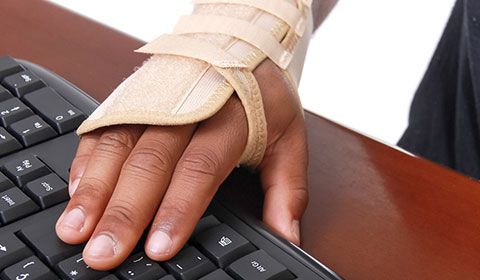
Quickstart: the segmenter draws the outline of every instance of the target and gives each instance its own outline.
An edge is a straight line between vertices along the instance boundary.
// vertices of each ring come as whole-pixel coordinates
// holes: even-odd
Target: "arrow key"
[[[0,235],[0,271],[7,267],[16,263],[28,257],[33,255],[32,251],[23,243],[12,233],[7,233]]]

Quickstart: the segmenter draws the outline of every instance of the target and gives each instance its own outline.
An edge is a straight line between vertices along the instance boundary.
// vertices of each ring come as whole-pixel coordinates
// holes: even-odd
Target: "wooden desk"
[[[302,225],[303,248],[348,279],[480,279],[480,186],[477,182],[424,160],[416,158],[358,134],[311,113],[307,113],[310,150],[310,180],[311,200]],[[99,100],[103,100],[121,80],[132,72],[134,67],[142,62],[144,56],[132,53],[143,43],[42,1],[28,1],[0,0],[0,53],[30,60],[47,67],[68,79]]]

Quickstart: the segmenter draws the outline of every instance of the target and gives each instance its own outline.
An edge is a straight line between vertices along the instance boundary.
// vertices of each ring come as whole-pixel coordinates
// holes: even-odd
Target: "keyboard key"
[[[7,132],[4,128],[0,127],[0,157],[8,154],[22,148],[22,145],[11,135]]]
[[[38,159],[32,155],[28,155],[11,161],[6,163],[3,168],[4,173],[20,187],[24,186],[25,184],[38,178],[47,175],[51,173],[47,166]]]
[[[114,275],[109,275],[105,277],[100,279],[101,280],[120,280]],[[175,280],[174,278],[173,280]]]
[[[99,279],[108,275],[109,273],[105,271],[98,271],[94,270],[87,266],[83,260],[82,254],[81,253],[62,261],[57,265],[56,269],[60,276],[64,279],[86,280]]]
[[[23,67],[18,64],[12,57],[8,56],[3,56],[1,57],[0,58],[0,80],[1,80],[6,77],[16,73],[24,70]]]
[[[287,269],[287,268],[271,257],[263,250],[259,250],[244,257],[238,260],[233,263],[227,268],[227,272],[232,275],[235,279],[244,280],[250,279],[263,280],[268,280],[272,279],[279,280],[292,280],[296,278]]]
[[[195,242],[199,245],[204,253],[218,266],[222,268],[225,267],[235,260],[248,254],[256,250],[256,248],[247,240],[242,236],[233,230],[232,228],[225,224],[222,224],[204,231],[195,238]]]
[[[0,192],[2,192],[15,186],[4,174],[0,172]]]
[[[0,236],[0,271],[7,267],[12,265],[28,257],[33,255],[33,252],[24,244],[12,233],[5,233]]]
[[[0,102],[4,101],[13,97],[8,90],[4,88],[4,87],[0,85]]]
[[[202,218],[197,225],[194,230],[192,237],[196,236],[200,233],[208,229],[221,224],[216,217],[212,215],[208,215],[208,216]]]
[[[0,219],[3,225],[4,224],[10,223],[23,217],[33,213],[39,210],[39,207],[27,196],[19,189],[19,188],[15,187],[0,193]]]
[[[173,275],[167,275],[163,277],[158,280],[176,280]]]
[[[82,252],[84,245],[70,245],[65,243],[58,238],[55,229],[55,220],[50,220],[52,221],[37,223],[24,228],[18,234],[20,238],[32,248],[41,259],[51,267],[53,267],[61,261],[71,257]]]
[[[29,108],[17,98],[12,98],[7,100],[0,103],[0,121],[3,126],[7,127],[12,124],[25,118],[34,115],[33,111]]]
[[[29,71],[23,71],[4,78],[1,84],[6,87],[10,92],[14,93],[17,97],[21,98],[26,94],[46,86],[45,83],[32,73]]]
[[[52,126],[61,134],[64,134],[76,129],[81,124],[85,118],[82,112],[69,103],[50,87],[46,87],[26,95],[23,100],[28,104]]]
[[[161,268],[158,264],[151,260],[142,252],[134,255],[128,258],[122,265],[117,268],[116,272],[117,276],[121,279],[128,280],[142,280],[157,279],[167,274],[165,270]]]
[[[43,209],[47,208],[54,205],[67,200],[69,197],[67,184],[55,174],[51,174],[47,175],[26,184],[24,188],[25,193],[29,196]]]
[[[27,147],[31,146],[35,144],[49,139],[57,135],[54,129],[50,126],[38,116],[35,115],[19,121],[10,125],[9,129],[16,137],[20,139],[23,144]]]
[[[235,280],[232,278],[226,273],[222,270],[221,269],[217,269],[217,270],[199,279],[200,280]]]
[[[58,279],[52,271],[35,256],[32,256],[20,262],[5,269],[1,274],[1,279],[8,280],[49,280]]]
[[[194,247],[187,247],[183,249],[175,256],[169,261],[165,262],[165,266],[169,272],[177,278],[184,280],[193,280],[203,276],[211,272],[217,268],[202,254]]]

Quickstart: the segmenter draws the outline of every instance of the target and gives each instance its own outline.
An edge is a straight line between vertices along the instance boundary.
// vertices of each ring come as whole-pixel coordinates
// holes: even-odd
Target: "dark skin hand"
[[[71,169],[69,190],[72,198],[56,225],[57,234],[63,241],[73,244],[88,242],[83,253],[84,261],[92,268],[102,270],[112,269],[122,263],[132,251],[149,224],[153,220],[145,246],[145,252],[152,260],[165,261],[174,256],[185,244],[221,183],[237,165],[247,142],[248,128],[244,109],[235,94],[216,115],[198,124],[166,127],[162,126],[126,125],[109,127],[86,134],[82,138]],[[307,204],[307,150],[303,112],[300,102],[281,71],[270,61],[266,60],[254,72],[262,91],[268,128],[268,144],[264,159],[258,168],[260,174],[265,195],[263,220],[280,234],[296,244],[300,243],[299,222]]]

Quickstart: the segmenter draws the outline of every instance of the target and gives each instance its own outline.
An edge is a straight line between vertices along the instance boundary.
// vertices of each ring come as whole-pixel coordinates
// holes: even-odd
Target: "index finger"
[[[96,130],[81,137],[79,145],[74,159],[71,165],[69,179],[69,191],[70,197],[72,196],[79,184],[80,180],[84,173],[87,165],[92,153],[96,146],[99,140],[103,130]]]

